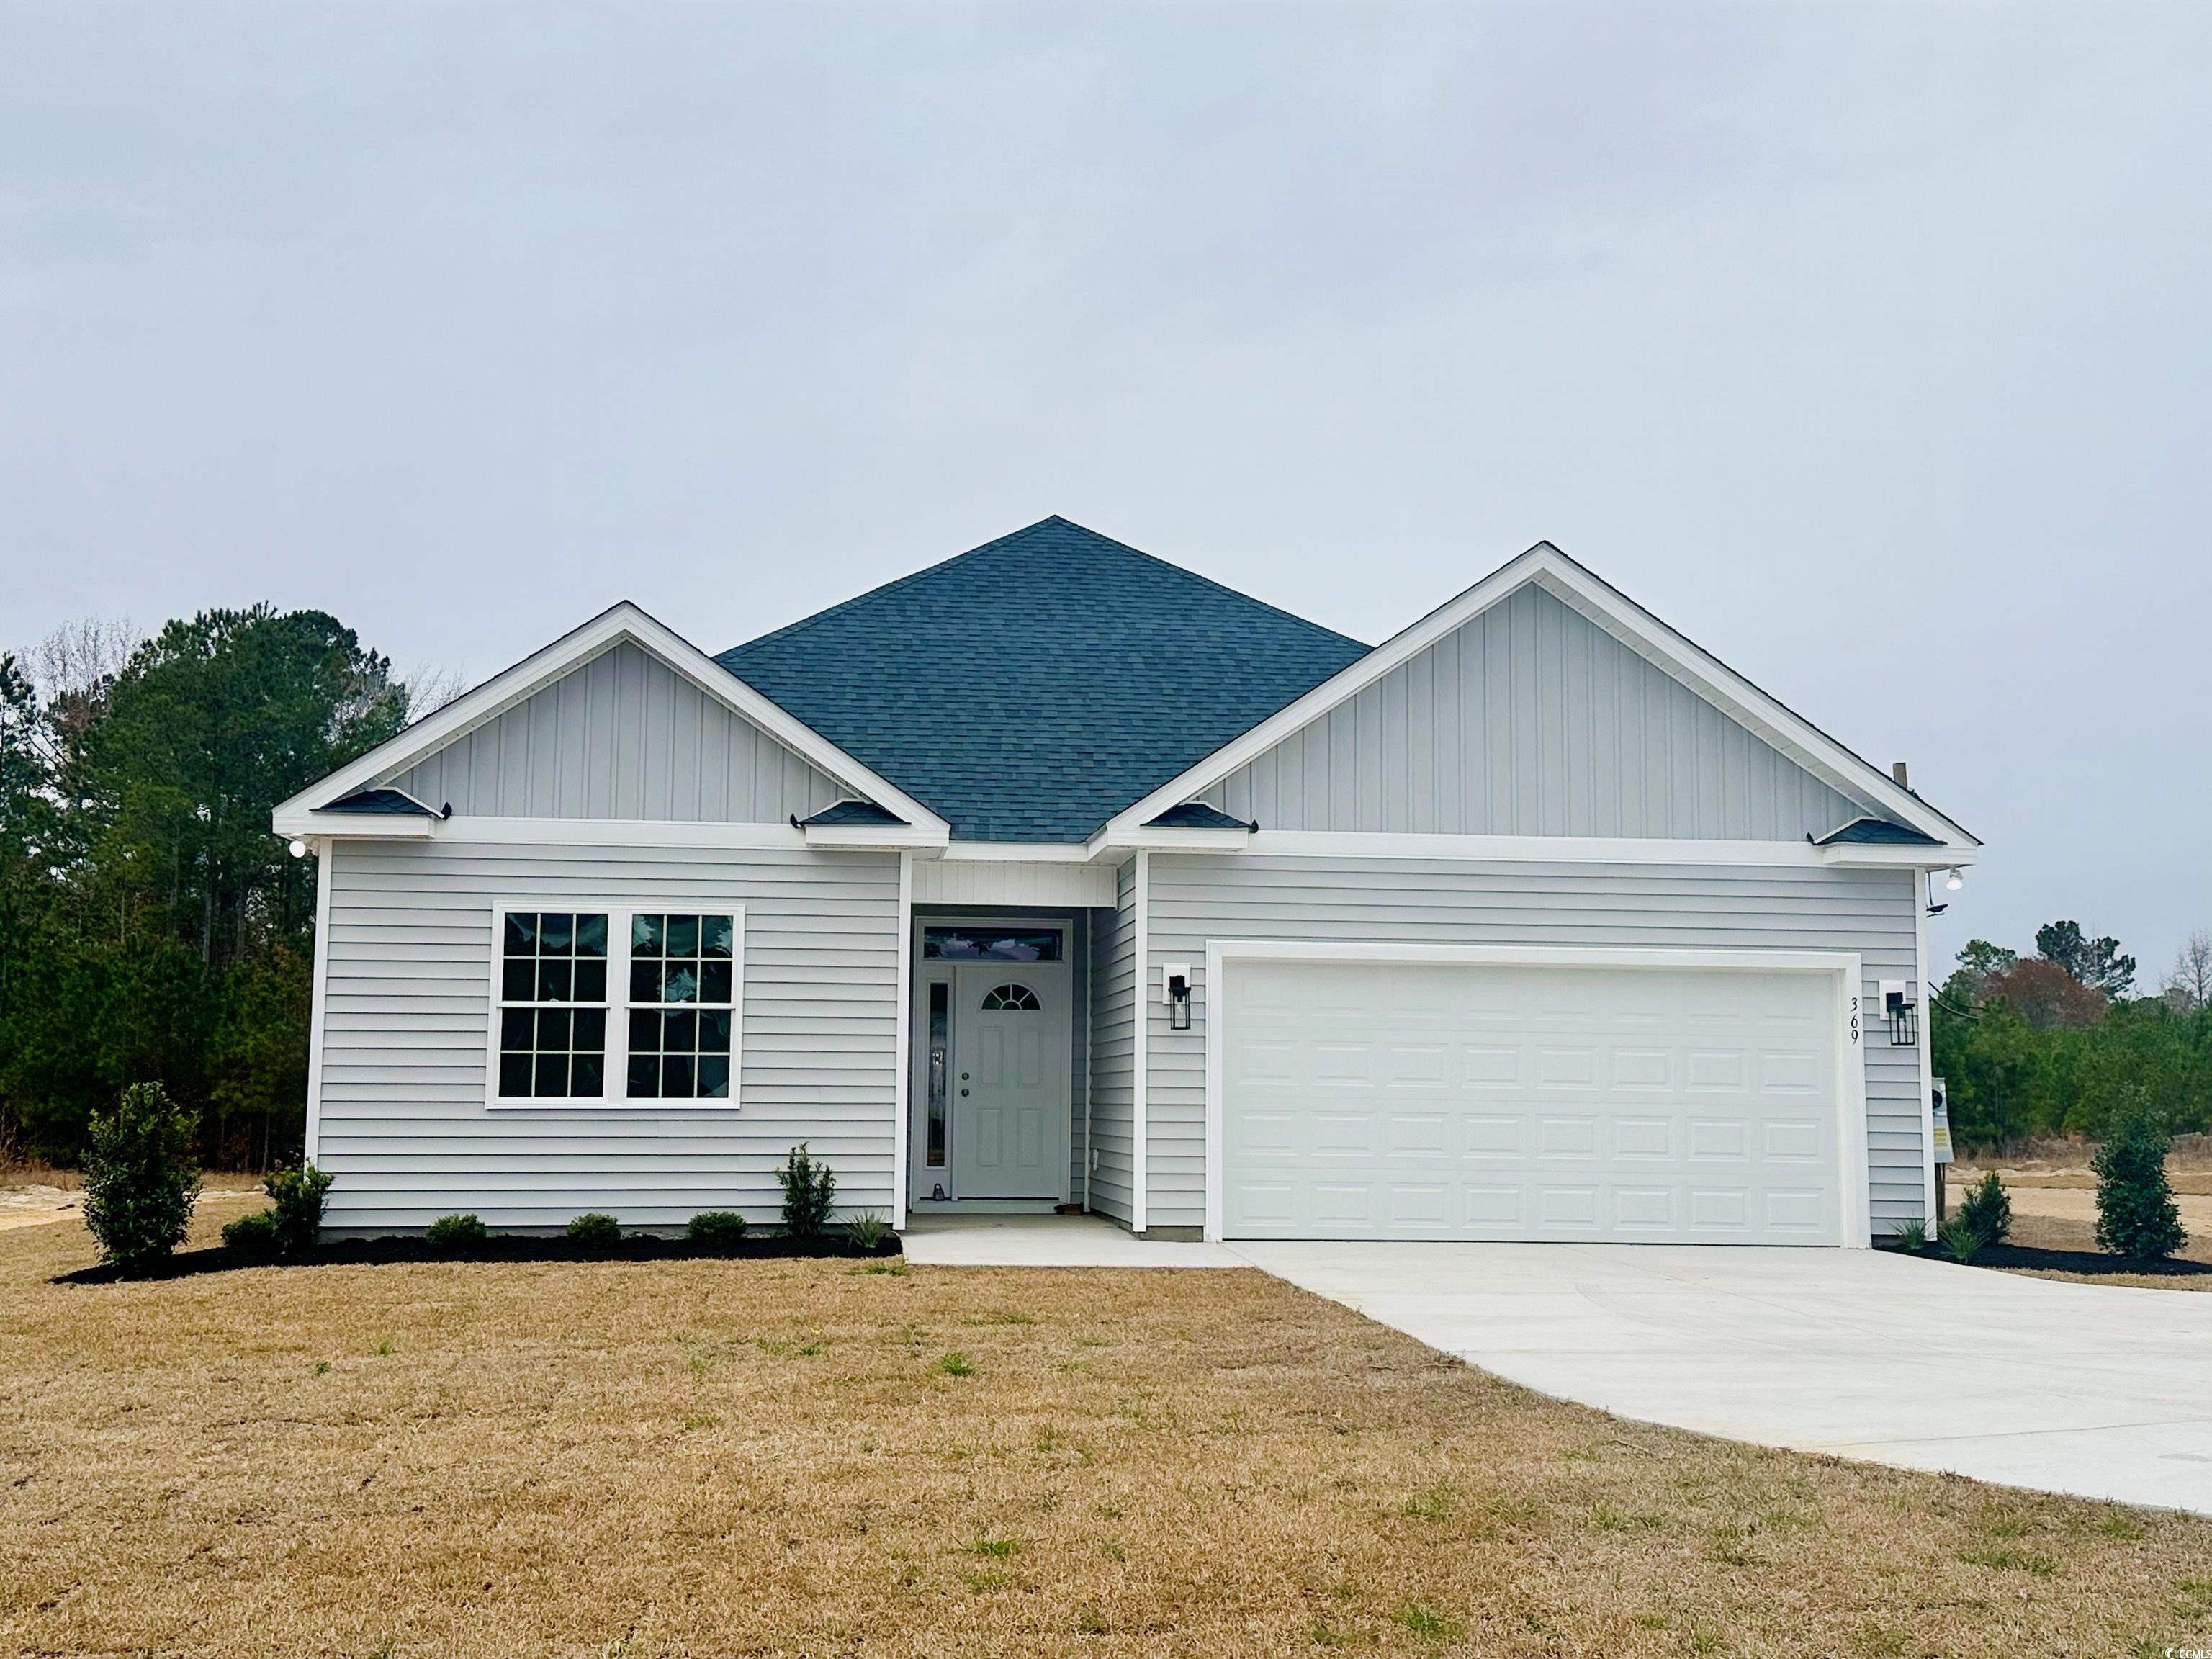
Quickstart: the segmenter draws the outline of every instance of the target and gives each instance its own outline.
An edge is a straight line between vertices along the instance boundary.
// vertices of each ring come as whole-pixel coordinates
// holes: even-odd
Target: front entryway
[[[909,1204],[917,1206],[986,1203],[1059,1204],[1068,1200],[1071,1164],[1071,1054],[1074,990],[1068,922],[932,917],[917,928],[913,1019],[915,1071],[910,1085]]]

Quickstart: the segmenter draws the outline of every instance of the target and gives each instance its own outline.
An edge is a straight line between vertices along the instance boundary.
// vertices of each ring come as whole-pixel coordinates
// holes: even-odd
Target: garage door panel
[[[1225,1025],[1222,1085],[1224,1225],[1232,1237],[1553,1238],[1800,1243],[1835,1242],[1841,1216],[1832,980],[1822,975],[1710,969],[1232,961],[1217,990]]]

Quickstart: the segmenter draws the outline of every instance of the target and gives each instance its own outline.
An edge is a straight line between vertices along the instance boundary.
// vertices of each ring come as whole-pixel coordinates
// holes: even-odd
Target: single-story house
[[[273,824],[319,859],[307,1139],[339,1234],[408,1230],[467,1210],[495,1228],[551,1230],[587,1210],[662,1229],[711,1208],[775,1218],[777,1164],[802,1141],[836,1169],[841,1207],[888,1216],[1079,1208],[1167,1237],[1868,1243],[1934,1209],[1925,928],[1928,887],[1977,856],[1963,828],[1547,544],[1540,544],[1373,648],[1054,517],[712,657],[631,604],[617,605],[281,806]]]

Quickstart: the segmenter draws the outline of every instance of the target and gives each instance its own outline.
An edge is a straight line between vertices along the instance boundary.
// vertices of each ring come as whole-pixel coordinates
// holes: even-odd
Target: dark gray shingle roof
[[[411,815],[437,817],[440,812],[399,790],[386,787],[375,787],[357,791],[319,810],[324,811],[368,815]]]
[[[838,802],[802,820],[793,819],[800,827],[904,826],[907,822],[875,803],[855,799],[849,799]]]
[[[947,819],[957,839],[1067,842],[1083,840],[1114,814],[1362,656],[1370,647],[1054,516],[720,654],[716,660],[811,727]]]
[[[1887,820],[1863,816],[1817,839],[1816,845],[1856,844],[1938,845],[1936,838],[1919,830]]]
[[[1184,802],[1173,806],[1148,822],[1147,827],[1255,830],[1257,823],[1237,818],[1202,802]]]

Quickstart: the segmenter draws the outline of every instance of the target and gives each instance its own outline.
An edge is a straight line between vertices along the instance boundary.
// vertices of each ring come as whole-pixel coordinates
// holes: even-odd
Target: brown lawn
[[[271,1268],[135,1285],[53,1285],[92,1256],[73,1220],[0,1234],[0,1653],[509,1655],[1314,1653],[1340,1647],[1514,1655],[2119,1655],[2212,1644],[2212,1523],[1703,1440],[1542,1400],[1257,1273],[859,1269],[839,1262]]]

